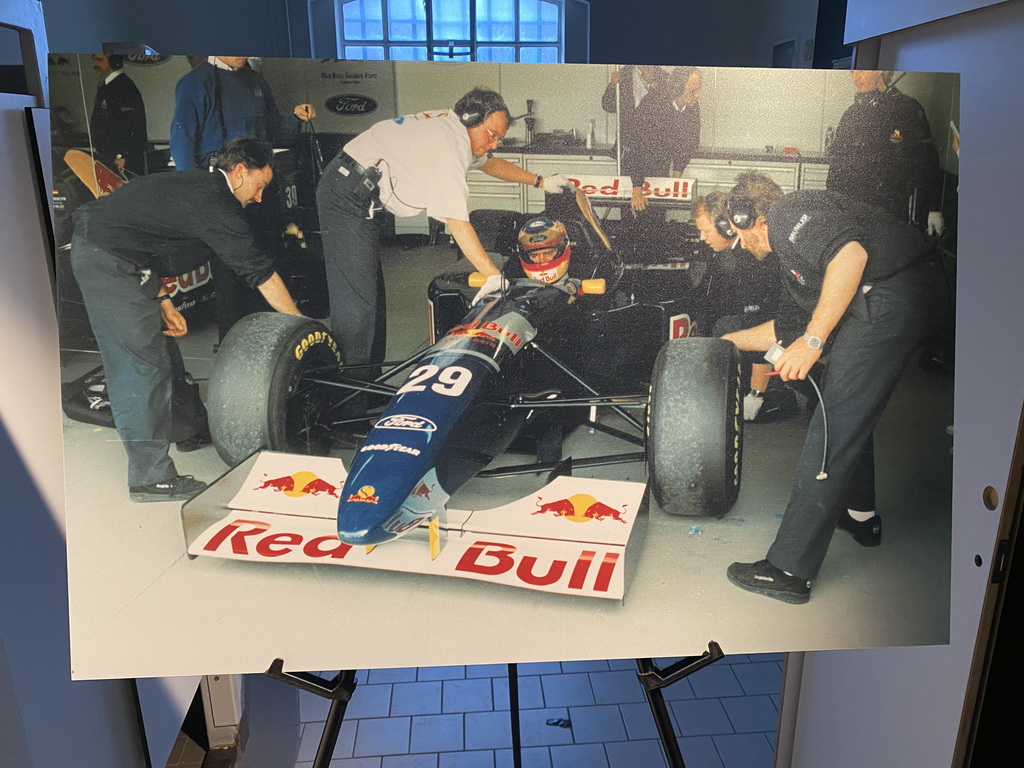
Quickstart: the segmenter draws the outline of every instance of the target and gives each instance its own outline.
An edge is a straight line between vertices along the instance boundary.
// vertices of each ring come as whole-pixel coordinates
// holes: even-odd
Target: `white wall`
[[[990,485],[1004,495],[1024,389],[1024,359],[1019,352],[1024,326],[1019,307],[1024,268],[1018,243],[1001,224],[1019,219],[1019,173],[1024,164],[1024,142],[1020,142],[1020,127],[1024,122],[1024,101],[1006,96],[1018,92],[1024,73],[1024,3],[1015,2],[887,36],[882,39],[880,65],[885,68],[961,71],[962,156],[960,187],[957,358],[954,471],[951,641],[950,646],[807,654],[799,709],[793,767],[927,766],[934,768],[951,765],[1000,514],[982,505],[982,490]],[[977,554],[984,560],[981,569],[973,563]]]

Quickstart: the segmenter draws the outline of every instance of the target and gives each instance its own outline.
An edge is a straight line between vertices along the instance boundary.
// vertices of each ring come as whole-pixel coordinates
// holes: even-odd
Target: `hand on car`
[[[542,188],[546,194],[554,194],[559,193],[573,186],[571,181],[562,174],[555,174],[555,175],[544,178],[542,182]]]
[[[472,304],[475,305],[484,299],[493,294],[503,291],[508,288],[508,283],[501,274],[495,274],[487,277],[483,285],[473,299]]]
[[[943,214],[939,211],[929,211],[927,219],[927,234],[941,237],[944,231],[944,219]]]

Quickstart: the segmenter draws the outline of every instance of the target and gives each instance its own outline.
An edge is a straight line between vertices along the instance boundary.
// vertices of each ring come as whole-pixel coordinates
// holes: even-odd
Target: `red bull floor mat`
[[[443,545],[439,555],[431,560],[426,524],[406,536],[370,549],[343,544],[336,535],[337,508],[347,474],[341,459],[264,452],[221,479],[217,486],[234,483],[238,491],[221,507],[204,493],[185,506],[182,512],[189,555],[258,562],[327,564],[472,579],[539,591],[621,600],[625,595],[626,548],[644,497],[645,484],[587,478],[559,477],[530,496],[488,510],[448,510],[440,521]],[[353,491],[371,500],[377,490],[366,487]]]

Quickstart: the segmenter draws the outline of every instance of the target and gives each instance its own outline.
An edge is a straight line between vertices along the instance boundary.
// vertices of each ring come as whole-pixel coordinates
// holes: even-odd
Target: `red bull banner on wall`
[[[643,498],[645,484],[560,476],[533,495],[490,510],[449,510],[440,524],[443,545],[438,557],[431,559],[426,523],[421,533],[368,549],[340,543],[335,530],[337,504],[347,474],[340,459],[265,452],[257,459],[237,495],[230,502],[230,512],[189,542],[188,554],[254,562],[326,564],[469,579],[546,592],[621,600],[626,592],[626,551]],[[360,488],[361,499],[372,504],[378,489]]]

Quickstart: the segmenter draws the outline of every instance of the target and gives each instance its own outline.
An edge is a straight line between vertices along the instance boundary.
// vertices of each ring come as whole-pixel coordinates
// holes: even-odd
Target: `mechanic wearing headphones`
[[[901,221],[909,221],[930,234],[941,235],[945,227],[941,210],[943,177],[928,121],[921,104],[892,85],[892,71],[852,70],[851,75],[857,91],[854,103],[844,113],[826,153],[830,164],[826,185],[827,190],[865,201],[882,208]]]
[[[91,141],[95,150],[97,160],[122,172],[126,170],[134,175],[143,175],[146,171],[146,155],[147,135],[146,112],[141,94],[132,80],[123,72],[124,56],[98,54],[91,56],[93,69],[102,77],[97,89],[90,124]]]
[[[469,221],[467,172],[476,168],[498,179],[534,186],[553,194],[569,184],[561,175],[544,178],[490,154],[498,148],[509,127],[510,114],[501,96],[493,90],[476,88],[460,98],[453,109],[424,112],[377,123],[347,143],[342,152],[327,165],[317,189],[317,201],[326,265],[331,311],[331,330],[341,346],[346,365],[383,362],[386,345],[386,310],[378,231],[373,215],[383,207],[398,217],[412,217],[425,210],[429,217],[445,223],[458,246],[475,269],[488,277],[474,301],[501,288],[501,277]]]
[[[806,603],[836,526],[852,532],[858,543],[869,546],[880,542],[880,520],[875,513],[872,433],[912,351],[945,311],[947,291],[934,246],[922,233],[867,204],[826,191],[797,191],[784,196],[777,184],[762,173],[741,173],[727,201],[730,220],[739,233],[742,246],[759,258],[776,253],[786,288],[774,321],[724,336],[745,351],[766,351],[776,343],[785,348],[773,364],[783,380],[804,379],[823,353],[829,353],[827,379],[822,389],[822,404],[812,417],[783,520],[766,559],[753,563],[733,563],[728,569],[729,579],[740,588],[791,603]]]
[[[198,267],[214,253],[262,294],[274,309],[287,314],[300,314],[268,255],[258,250],[242,208],[259,200],[272,178],[270,148],[251,139],[232,140],[218,151],[216,169],[144,176],[76,210],[71,262],[101,354],[114,421],[128,457],[128,483],[131,500],[139,502],[184,500],[200,492],[206,484],[178,474],[170,454],[172,355],[167,338],[186,335],[187,323],[166,294],[160,277],[180,275]]]
[[[179,79],[175,89],[175,107],[170,133],[170,149],[176,168],[180,170],[205,166],[207,160],[216,149],[230,139],[246,137],[265,143],[272,143],[289,139],[296,135],[301,122],[316,118],[315,108],[309,104],[299,104],[292,109],[294,117],[280,115],[270,88],[265,79],[248,64],[248,57],[211,56]]]
[[[772,254],[761,260],[739,246],[739,232],[733,228],[726,210],[726,193],[714,188],[708,195],[695,199],[693,211],[693,221],[703,241],[717,256],[710,289],[712,307],[725,313],[714,324],[710,335],[718,336],[759,325],[775,316],[781,284],[777,257]],[[791,418],[799,412],[794,392],[777,383],[770,388],[770,363],[758,362],[751,365],[749,390],[743,400],[744,421],[777,421]]]

